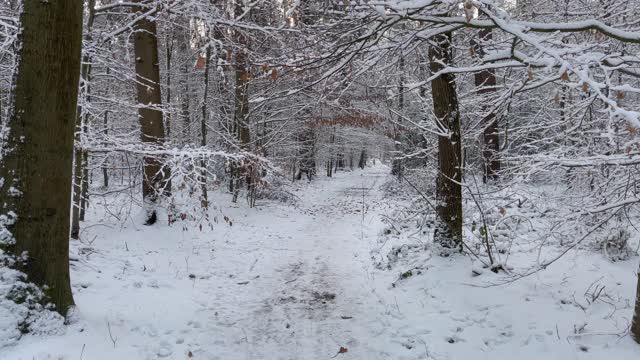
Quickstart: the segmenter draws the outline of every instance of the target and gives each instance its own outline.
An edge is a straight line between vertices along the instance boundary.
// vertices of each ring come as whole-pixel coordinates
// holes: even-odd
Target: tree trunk
[[[109,185],[108,166],[108,155],[107,155],[102,164],[103,184],[103,188],[107,189]],[[104,113],[103,123],[104,131],[105,138],[108,134],[108,116],[109,112],[107,109]],[[108,67],[105,73],[110,74],[110,70]]]
[[[462,192],[461,185],[462,177],[460,116],[454,74],[448,73],[439,76],[431,81],[432,95],[435,115],[443,132],[447,132],[449,136],[438,136],[438,150],[439,170],[436,189],[437,209],[439,219],[434,238],[443,248],[460,248],[462,243]],[[451,42],[451,32],[432,37],[432,45],[429,50],[430,73],[436,73],[442,70],[445,65],[452,63]]]
[[[189,136],[191,124],[190,101],[189,72],[189,61],[185,61],[181,69],[181,74],[179,82],[180,88],[180,118],[183,125],[183,129],[182,134],[185,138],[182,139],[182,144],[191,143],[191,140]],[[178,38],[180,42],[179,47],[179,52],[184,55],[189,54],[189,42],[191,41],[190,26],[188,19],[184,21],[183,26],[178,26],[179,35]],[[175,125],[174,127],[174,133],[176,132]]]
[[[161,103],[161,96],[159,62],[157,39],[157,29],[155,20],[144,18],[136,23],[135,27],[134,42],[135,62],[137,89],[137,100],[139,104],[139,119],[141,127],[141,142],[160,147],[164,144],[164,131],[163,114],[159,107]],[[146,225],[151,225],[157,221],[156,206],[159,196],[165,193],[167,184],[167,175],[162,158],[157,156],[143,156],[143,201],[147,214]],[[134,7],[134,12],[139,15],[145,11],[139,7]],[[134,3],[142,3],[144,0],[135,0]]]
[[[367,160],[367,156],[366,149],[362,149],[361,152],[358,166],[362,169],[364,169],[366,166]]]
[[[18,265],[19,269],[27,274],[29,281],[42,286],[46,285],[45,291],[58,312],[64,315],[73,303],[69,273],[69,221],[73,163],[73,147],[80,66],[82,35],[82,22],[83,0],[51,1],[25,0],[20,18],[22,30],[19,36],[19,63],[14,85],[14,99],[8,126],[9,131],[0,168],[0,175],[4,179],[0,199],[3,215],[13,211],[17,216],[15,222],[8,227],[15,241],[12,249],[17,256],[27,253],[28,259]]]
[[[75,141],[77,146],[74,150],[74,169],[73,192],[72,213],[71,238],[75,239],[79,239],[80,221],[84,219],[84,210],[85,202],[83,201],[84,185],[84,178],[85,172],[83,168],[85,164],[85,154],[79,146],[82,134],[86,132],[86,124],[83,123],[83,109],[78,105],[76,113],[76,128]],[[82,56],[81,73],[80,96],[83,99],[89,91],[89,80],[90,64],[91,58],[87,55]],[[94,16],[95,0],[89,0],[88,4],[87,35],[88,40],[90,40],[89,32],[91,31],[94,20]]]
[[[240,148],[246,151],[249,151],[250,136],[250,132],[248,124],[248,115],[249,111],[248,92],[249,79],[250,75],[247,64],[247,56],[245,50],[247,47],[247,37],[237,29],[235,36],[240,49],[236,51],[235,58],[235,100],[234,123],[237,132]],[[238,194],[242,177],[242,167],[239,163],[234,165],[232,175],[233,183],[233,196],[232,201],[237,203]],[[236,0],[234,7],[234,12],[237,17],[243,13],[242,1]]]
[[[399,65],[400,77],[398,87],[398,109],[401,115],[404,110],[405,75],[405,60],[404,55],[400,55]],[[399,157],[403,155],[402,142],[401,138],[403,130],[400,125],[402,122],[402,117],[398,115],[398,126],[394,126],[395,130],[394,139],[394,143],[395,157]],[[402,159],[394,158],[392,161],[392,169],[391,173],[399,179],[402,179],[404,165]]]
[[[482,155],[483,159],[483,180],[485,183],[491,180],[497,180],[501,166],[500,155],[500,143],[498,125],[497,119],[494,112],[485,115],[482,123],[484,127]],[[474,74],[475,85],[477,89],[478,94],[482,95],[494,93],[496,91],[495,87],[497,83],[494,69],[487,69]],[[476,56],[480,57],[484,56],[484,44],[490,42],[492,39],[492,29],[483,29],[479,31],[479,41],[472,41],[472,46],[475,50]],[[488,106],[482,105],[483,112],[488,111]],[[487,100],[481,103],[486,104]]]
[[[203,147],[207,146],[207,119],[208,117],[207,106],[209,87],[209,71],[211,56],[211,46],[207,45],[205,57],[204,78],[204,90],[202,108],[201,131],[201,146]],[[201,194],[201,207],[208,208],[207,182],[206,183],[207,177],[206,162],[204,158],[201,161],[201,172],[200,176]]]
[[[297,139],[300,149],[298,155],[300,160],[298,174],[295,178],[300,181],[304,172],[310,182],[316,174],[316,164],[315,160],[316,154],[316,149],[315,145],[316,141],[316,136],[312,127],[306,127],[298,134]]]
[[[637,287],[636,294],[635,309],[631,327],[631,334],[633,338],[636,342],[640,344],[640,267],[637,274]]]
[[[88,206],[89,194],[88,195],[89,179],[89,174],[88,151],[83,149],[82,154],[82,182],[80,200],[80,207],[79,220],[84,222],[86,210]],[[85,133],[86,131],[86,124],[85,126]],[[84,120],[87,121],[87,119]]]

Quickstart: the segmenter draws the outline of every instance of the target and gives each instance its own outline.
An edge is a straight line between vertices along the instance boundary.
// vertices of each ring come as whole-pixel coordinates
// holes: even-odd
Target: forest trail
[[[221,206],[211,212],[217,224],[200,227],[192,222],[144,227],[134,215],[122,228],[122,220],[105,221],[105,210],[96,205],[80,242],[72,242],[72,284],[78,309],[75,321],[58,336],[25,336],[17,346],[0,349],[1,360],[154,360],[165,359],[188,360],[405,360],[510,359],[517,353],[522,360],[557,359],[602,359],[615,347],[614,359],[632,359],[636,348],[628,338],[620,343],[620,334],[625,334],[632,284],[620,282],[636,264],[610,263],[598,255],[571,255],[550,270],[506,286],[486,287],[502,276],[480,269],[470,256],[432,257],[424,245],[429,234],[408,238],[392,235],[380,236],[385,227],[381,220],[398,205],[384,198],[380,188],[388,179],[389,168],[380,165],[297,184],[295,205],[262,200],[255,209],[249,209],[244,201],[232,206],[228,194],[212,193],[212,202]],[[385,262],[393,244],[413,244],[418,251],[406,253],[387,270],[377,269],[376,262]],[[588,304],[581,295],[595,279],[606,286],[607,301]],[[517,256],[536,257],[535,253],[517,252]],[[412,270],[407,280],[399,275]]]
[[[150,228],[135,225],[133,219],[120,231],[100,226],[89,228],[91,243],[72,243],[74,250],[87,257],[72,267],[72,280],[80,319],[68,328],[65,336],[21,340],[27,346],[10,350],[10,358],[23,359],[76,358],[81,355],[85,359],[187,359],[190,355],[195,359],[330,359],[343,347],[348,351],[337,356],[352,359],[385,359],[384,344],[376,342],[378,337],[389,330],[384,317],[390,314],[389,308],[376,293],[372,280],[371,246],[375,245],[381,224],[380,213],[390,207],[381,200],[380,186],[385,182],[389,172],[387,167],[380,165],[361,170],[339,173],[332,179],[321,177],[299,188],[296,194],[299,198],[295,206],[269,202],[260,204],[257,209],[248,209],[244,203],[229,207],[229,197],[218,193],[216,201],[227,207],[218,209],[217,222],[211,230],[183,229],[163,225]],[[229,217],[232,226],[222,221],[223,216]]]
[[[351,173],[339,174],[332,179],[319,179],[302,193],[296,216],[281,216],[256,232],[273,233],[271,238],[255,246],[264,250],[259,251],[249,278],[260,275],[258,287],[244,305],[237,308],[252,309],[235,325],[242,329],[246,342],[238,351],[237,358],[250,359],[327,359],[337,354],[341,347],[351,350],[348,358],[368,359],[383,358],[381,353],[367,346],[376,336],[385,331],[384,322],[378,317],[387,310],[376,298],[371,280],[370,247],[378,232],[382,204],[379,188],[388,174],[387,167],[375,167]],[[247,292],[251,289],[251,282],[247,285]]]

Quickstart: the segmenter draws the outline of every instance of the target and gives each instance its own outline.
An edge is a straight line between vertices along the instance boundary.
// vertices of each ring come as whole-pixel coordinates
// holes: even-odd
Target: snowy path
[[[230,207],[228,196],[218,194],[214,200],[225,207],[216,211],[218,222],[211,230],[182,229],[180,225],[144,227],[132,220],[121,230],[114,219],[108,226],[97,225],[105,216],[100,207],[93,207],[95,221],[83,236],[88,242],[72,244],[85,261],[73,263],[72,279],[79,315],[62,336],[27,336],[14,347],[0,349],[0,360],[143,360],[166,359],[229,360],[322,360],[326,359],[389,360],[512,359],[516,353],[519,360],[560,359],[634,359],[638,352],[629,337],[619,338],[628,325],[633,294],[635,262],[612,264],[591,253],[571,254],[551,270],[507,286],[484,288],[485,283],[496,280],[490,271],[473,278],[469,257],[428,258],[428,252],[418,253],[423,272],[393,287],[404,267],[385,272],[374,268],[372,255],[380,244],[381,214],[391,212],[392,205],[383,199],[379,189],[388,175],[387,167],[375,167],[337,175],[333,180],[322,177],[297,192],[300,199],[296,207],[271,202],[263,203],[256,209],[248,209],[244,203]],[[587,304],[585,290],[595,281],[606,285],[606,300]],[[342,346],[349,352],[337,354]],[[222,220],[227,215],[233,226]]]
[[[364,171],[338,175],[334,180],[321,178],[297,195],[301,197],[297,208],[271,203],[259,209],[225,208],[219,216],[228,216],[234,225],[218,224],[210,233],[164,227],[149,228],[130,226],[121,232],[103,228],[93,230],[95,253],[89,256],[90,261],[74,273],[73,281],[81,320],[69,328],[65,336],[45,339],[27,338],[8,354],[18,359],[48,359],[49,354],[64,358],[113,359],[115,354],[121,359],[187,358],[189,352],[198,359],[325,359],[335,355],[342,345],[350,350],[344,357],[363,359],[386,358],[372,339],[384,332],[388,324],[374,314],[388,311],[373,292],[369,253],[380,226],[379,211],[384,208],[378,189],[388,172],[386,167],[375,167]]]
[[[255,227],[256,232],[246,238],[258,238],[265,234],[262,240],[236,251],[235,257],[253,253],[246,258],[252,266],[243,279],[261,278],[250,281],[246,286],[247,298],[220,302],[230,308],[225,321],[235,322],[234,327],[242,332],[245,343],[232,352],[239,358],[254,359],[299,359],[330,358],[343,346],[349,349],[360,348],[359,358],[380,358],[380,352],[368,346],[368,338],[385,330],[385,324],[375,317],[371,318],[372,311],[387,311],[377,301],[372,292],[369,270],[370,263],[368,247],[372,236],[377,234],[379,187],[383,180],[385,168],[377,168],[359,176],[341,176],[332,180],[320,180],[302,196],[301,207],[293,214],[281,214],[277,220],[267,219],[267,224]],[[245,301],[238,307],[238,300]]]

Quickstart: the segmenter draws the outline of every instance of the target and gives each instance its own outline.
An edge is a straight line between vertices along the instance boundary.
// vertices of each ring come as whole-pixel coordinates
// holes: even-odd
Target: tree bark
[[[102,164],[103,184],[104,189],[108,189],[109,185],[109,176],[107,166],[108,168],[108,154],[107,156],[102,163]],[[107,109],[104,113],[103,121],[103,125],[104,137],[108,136],[109,129],[108,124],[108,120],[109,112]],[[108,67],[106,70],[106,74],[108,75],[110,74],[110,70]]]
[[[0,200],[3,214],[16,213],[17,217],[14,223],[8,227],[15,241],[13,251],[17,256],[28,255],[27,261],[19,262],[18,269],[27,274],[29,281],[42,286],[46,285],[45,292],[60,314],[65,315],[73,303],[69,273],[69,223],[73,162],[73,147],[81,53],[83,0],[51,1],[25,0],[20,18],[22,30],[19,36],[19,63],[14,85],[14,95],[9,122],[9,132],[0,169],[0,175],[3,179]]]
[[[248,124],[248,117],[249,109],[248,94],[249,79],[250,75],[247,62],[247,56],[245,50],[247,47],[247,37],[238,30],[236,30],[235,38],[240,48],[235,55],[235,97],[234,126],[236,130],[240,148],[246,151],[249,151],[250,136],[250,132]],[[233,202],[237,202],[238,195],[242,180],[242,166],[239,164],[234,164],[232,174]],[[234,9],[235,16],[239,16],[244,12],[241,0],[235,0]]]
[[[358,166],[362,169],[364,169],[366,167],[367,159],[367,154],[366,149],[362,149],[361,152],[359,161]]]
[[[401,115],[404,110],[405,75],[405,57],[401,53],[399,61],[399,65],[400,77],[398,87],[398,109]],[[394,136],[394,144],[395,156],[398,157],[402,156],[403,150],[401,144],[403,130],[401,125],[402,121],[402,117],[398,116],[398,125],[396,128]],[[391,173],[399,179],[401,179],[403,175],[404,164],[402,160],[395,157],[392,161],[392,168]]]
[[[484,127],[483,134],[483,145],[482,149],[483,165],[484,174],[482,179],[485,183],[489,181],[498,179],[501,166],[500,155],[500,142],[497,117],[491,112],[485,116],[482,123]],[[475,85],[477,89],[478,94],[482,95],[494,93],[496,91],[495,87],[497,83],[494,69],[487,69],[474,74]],[[479,31],[479,41],[472,41],[472,47],[474,48],[476,56],[480,57],[484,56],[484,45],[493,39],[492,29],[483,29]],[[483,101],[482,109],[485,113],[488,109],[487,102]]]
[[[191,143],[191,140],[189,136],[191,124],[190,101],[189,72],[189,61],[184,61],[181,70],[179,81],[180,95],[179,93],[180,101],[179,119],[183,125],[182,138],[182,144]],[[179,43],[178,51],[183,55],[188,55],[190,52],[189,44],[191,37],[189,19],[181,19],[181,26],[178,26],[178,36],[177,36]],[[175,134],[177,130],[174,125],[173,131]]]
[[[82,106],[78,105],[76,113],[76,128],[75,141],[77,146],[74,150],[74,169],[73,192],[72,213],[71,238],[75,239],[79,239],[80,221],[84,219],[84,207],[87,203],[83,200],[85,176],[85,154],[79,146],[81,136],[86,130],[86,124],[83,123],[83,111]],[[82,57],[81,72],[80,97],[83,98],[89,92],[89,86],[90,58],[87,54]],[[88,9],[87,28],[87,36],[90,41],[90,33],[94,20],[94,16],[95,0],[89,0],[87,5]]]
[[[139,120],[141,127],[141,142],[161,147],[164,142],[164,132],[163,113],[159,108],[162,102],[161,97],[159,62],[157,35],[157,28],[155,20],[144,18],[136,23],[134,37],[135,64],[137,88],[137,100],[139,104]],[[157,156],[143,156],[143,200],[147,213],[146,225],[152,225],[157,220],[156,205],[158,198],[166,192],[167,180],[167,175],[163,159]],[[139,15],[143,13],[143,9],[139,7],[134,7],[134,12]],[[144,0],[134,0],[135,3],[142,3]]]
[[[447,136],[438,136],[438,150],[439,170],[436,189],[437,209],[439,219],[434,238],[442,247],[447,249],[460,248],[462,243],[462,192],[461,185],[462,177],[460,116],[454,75],[450,73],[441,75],[431,81],[434,112],[442,132],[446,132]],[[442,70],[446,64],[451,64],[452,60],[451,45],[451,32],[432,37],[432,45],[429,50],[429,60],[431,73],[436,73]]]
[[[211,47],[207,45],[205,57],[204,78],[204,90],[202,108],[201,131],[201,146],[203,147],[207,146],[207,128],[208,110],[207,105],[209,89],[209,70],[211,58]],[[201,187],[201,208],[208,208],[207,178],[206,162],[204,158],[201,161],[200,183]]]
[[[636,296],[635,309],[631,327],[631,334],[633,338],[636,342],[640,344],[640,267],[637,274],[637,285]]]

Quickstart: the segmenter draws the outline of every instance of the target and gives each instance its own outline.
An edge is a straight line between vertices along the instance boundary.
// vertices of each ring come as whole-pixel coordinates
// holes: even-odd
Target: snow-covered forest
[[[413,360],[512,359],[640,359],[640,0],[0,0],[0,360],[307,359]]]

